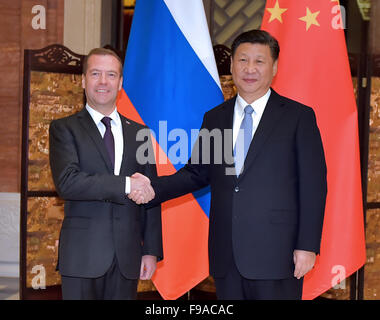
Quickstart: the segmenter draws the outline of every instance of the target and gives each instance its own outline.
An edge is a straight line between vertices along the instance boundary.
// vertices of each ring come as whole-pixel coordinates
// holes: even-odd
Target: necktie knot
[[[249,114],[249,115],[253,113],[254,111],[253,107],[251,105],[247,105],[244,110],[245,114]]]
[[[113,120],[109,117],[103,117],[101,121],[105,126],[107,129],[110,128],[111,128],[111,120]]]

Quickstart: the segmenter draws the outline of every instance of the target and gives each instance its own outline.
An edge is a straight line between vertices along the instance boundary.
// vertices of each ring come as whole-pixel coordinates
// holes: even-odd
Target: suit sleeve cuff
[[[125,192],[125,194],[129,194],[131,191],[131,186],[130,177],[126,177]]]

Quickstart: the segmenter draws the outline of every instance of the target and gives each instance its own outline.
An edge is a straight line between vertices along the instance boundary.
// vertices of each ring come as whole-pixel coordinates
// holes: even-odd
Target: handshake
[[[130,192],[127,197],[137,204],[143,204],[147,203],[153,199],[155,197],[155,193],[151,185],[150,180],[150,179],[143,175],[139,173],[134,173],[130,178],[131,187]]]

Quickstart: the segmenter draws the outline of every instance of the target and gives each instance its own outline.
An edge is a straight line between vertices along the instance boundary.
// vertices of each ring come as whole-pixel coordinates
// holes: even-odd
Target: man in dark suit
[[[153,190],[147,184],[150,180],[144,177],[134,178],[130,177],[133,172],[138,171],[152,177],[156,176],[156,168],[154,164],[140,164],[136,159],[136,151],[141,143],[136,140],[137,131],[144,127],[120,115],[115,108],[117,95],[122,86],[122,64],[120,58],[111,50],[99,48],[91,51],[84,61],[82,85],[86,92],[87,104],[80,112],[68,117],[52,121],[50,128],[50,164],[55,185],[58,193],[65,201],[65,214],[60,235],[58,269],[62,278],[62,293],[64,299],[136,299],[138,278],[149,279],[155,271],[157,258],[162,259],[161,208],[144,209],[126,197],[129,192],[139,189],[147,201],[154,196]]]
[[[231,73],[239,94],[204,114],[202,128],[208,132],[222,131],[222,142],[200,133],[189,163],[173,175],[151,179],[156,195],[152,205],[211,185],[211,206],[209,218],[209,259],[210,273],[215,279],[217,298],[222,299],[302,299],[303,276],[312,269],[319,251],[327,189],[324,152],[313,109],[277,94],[270,86],[277,71],[279,48],[278,41],[265,31],[252,30],[238,36],[232,44]],[[205,161],[205,150],[221,150],[224,157],[221,161],[215,156],[221,152],[210,153]],[[132,199],[143,196],[137,191],[128,195]],[[231,153],[233,161],[228,160]],[[232,131],[232,135],[225,134]]]

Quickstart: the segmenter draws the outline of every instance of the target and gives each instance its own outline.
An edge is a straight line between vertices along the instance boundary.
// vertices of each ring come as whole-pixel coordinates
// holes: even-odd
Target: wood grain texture
[[[21,129],[22,115],[22,101],[23,63],[24,49],[39,49],[53,43],[63,44],[63,30],[64,0],[39,0],[38,2],[34,0],[1,0],[0,5],[0,73],[3,77],[0,77],[0,119],[4,120],[0,126],[0,192],[20,192]],[[32,9],[35,4],[44,6],[46,10],[46,30],[34,30],[31,23],[34,16]]]

